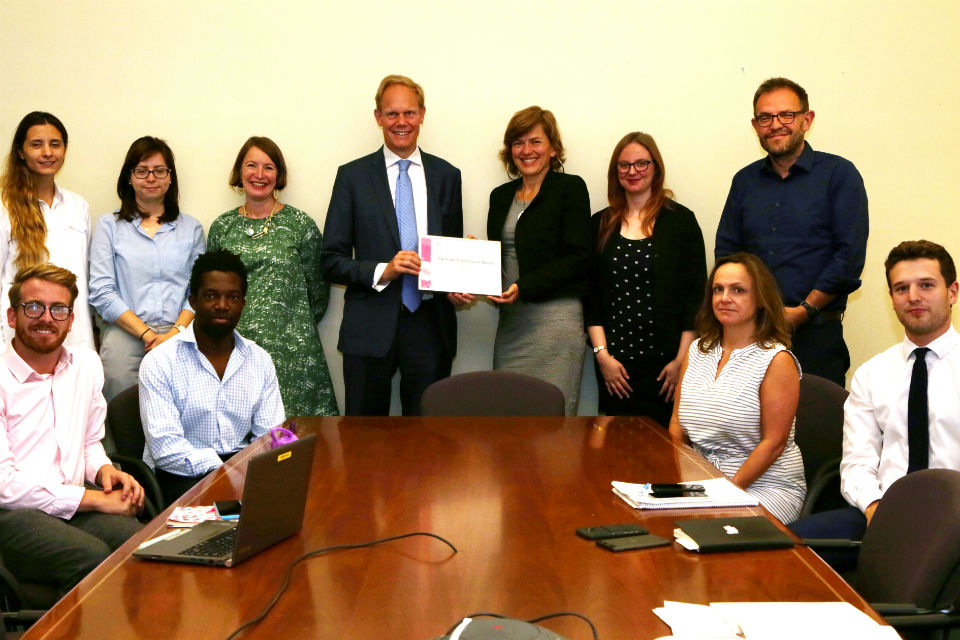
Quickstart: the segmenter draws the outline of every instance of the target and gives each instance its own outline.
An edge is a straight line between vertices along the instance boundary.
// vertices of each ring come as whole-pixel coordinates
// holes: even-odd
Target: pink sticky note
[[[428,236],[421,239],[421,261],[430,262],[431,260],[431,240]]]

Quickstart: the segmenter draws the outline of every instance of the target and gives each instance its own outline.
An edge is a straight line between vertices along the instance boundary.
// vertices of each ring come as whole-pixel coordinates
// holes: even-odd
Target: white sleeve
[[[843,455],[840,467],[841,479],[841,492],[848,502],[863,511],[873,502],[882,498],[882,492],[879,474],[880,461],[883,444],[883,434],[877,421],[872,396],[869,372],[862,367],[854,376],[851,385],[851,392],[844,406],[843,447]]]

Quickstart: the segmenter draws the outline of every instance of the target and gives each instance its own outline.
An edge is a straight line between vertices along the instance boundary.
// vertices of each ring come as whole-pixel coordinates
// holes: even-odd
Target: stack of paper
[[[650,495],[650,484],[640,484],[612,481],[613,492],[633,507],[639,509],[671,509],[686,508],[756,506],[759,504],[758,500],[741,489],[725,478],[715,478],[711,479],[685,482],[680,484],[691,485],[695,484],[702,485],[705,490],[703,495],[693,496],[655,498]]]
[[[659,617],[671,628],[674,638],[715,638],[719,640],[742,640],[743,637],[738,626],[725,620],[718,610],[713,609],[709,606],[670,601],[665,601],[663,607],[653,609],[654,613]]]
[[[847,602],[802,602],[712,603],[708,606],[666,601],[663,607],[652,610],[671,628],[675,640],[709,639],[716,640],[807,640],[813,638],[836,638],[864,640],[892,640],[900,637],[892,627],[881,625]]]

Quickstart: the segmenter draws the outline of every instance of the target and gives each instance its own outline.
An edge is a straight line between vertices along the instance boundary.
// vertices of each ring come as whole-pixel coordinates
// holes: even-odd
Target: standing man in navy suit
[[[417,238],[425,234],[463,237],[461,172],[443,159],[421,152],[416,143],[425,114],[424,91],[416,82],[404,76],[390,75],[382,80],[376,94],[375,118],[383,133],[384,146],[374,153],[339,167],[325,221],[322,266],[330,281],[347,286],[338,346],[343,355],[346,415],[385,415],[389,414],[392,376],[400,368],[400,393],[404,415],[419,415],[421,393],[434,381],[449,376],[456,349],[456,319],[453,304],[444,295],[418,291],[417,276],[420,269]]]

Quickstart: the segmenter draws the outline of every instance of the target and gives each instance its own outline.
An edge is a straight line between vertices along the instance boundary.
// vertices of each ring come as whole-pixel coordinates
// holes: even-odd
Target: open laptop
[[[311,434],[286,445],[255,456],[248,462],[243,491],[241,515],[238,521],[204,521],[189,529],[183,529],[135,551],[133,555],[142,559],[232,567],[298,532],[302,525],[315,445],[315,436]]]

